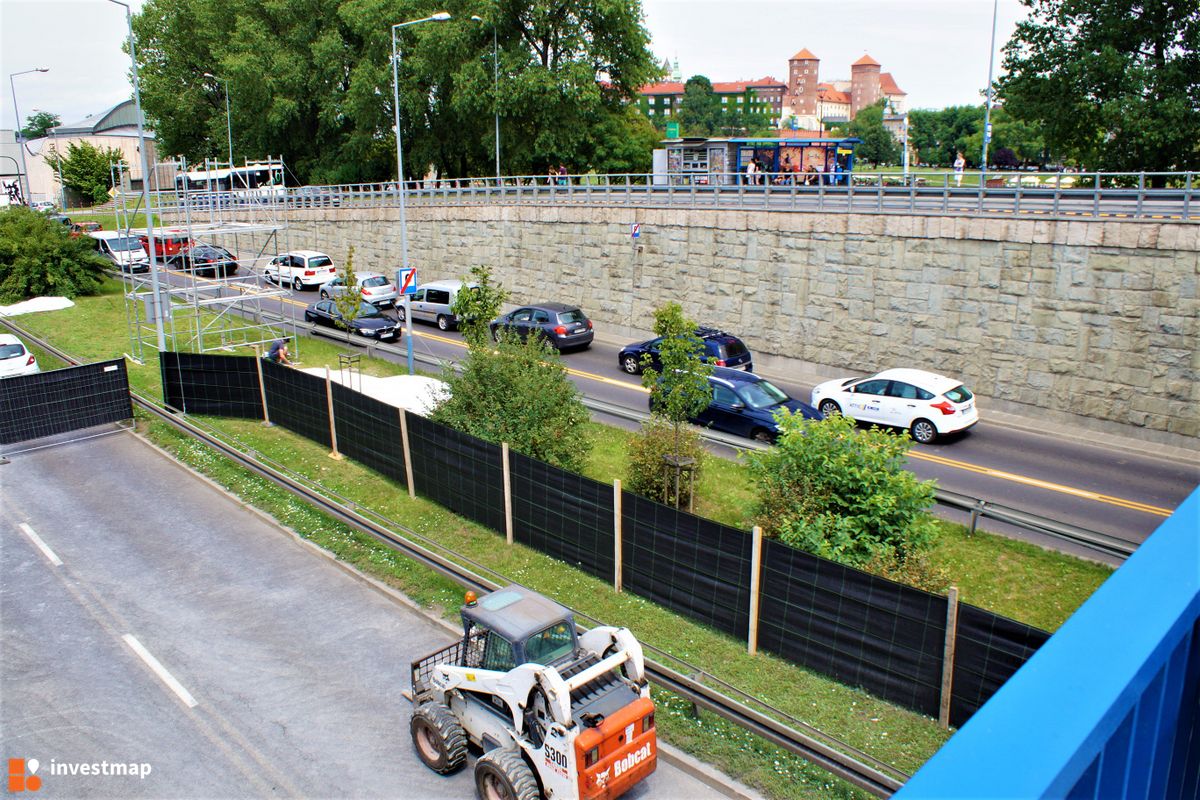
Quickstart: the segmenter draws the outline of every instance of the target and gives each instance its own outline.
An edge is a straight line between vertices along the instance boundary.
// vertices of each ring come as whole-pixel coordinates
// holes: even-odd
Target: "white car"
[[[978,411],[974,396],[960,381],[923,370],[899,368],[886,370],[868,378],[857,377],[824,382],[813,388],[810,403],[826,416],[839,413],[861,422],[908,429],[913,439],[922,444],[932,443],[940,436],[970,428],[978,422]]]
[[[398,290],[395,284],[389,281],[387,277],[380,273],[372,272],[355,272],[356,284],[362,299],[381,308],[396,305]],[[345,293],[345,287],[343,277],[339,275],[321,285],[319,289],[320,296],[327,299]]]
[[[23,344],[16,336],[9,334],[0,334],[0,378],[5,378],[33,374],[39,372],[39,367],[33,353],[27,350]]]
[[[275,257],[264,270],[264,276],[270,281],[283,286],[289,286],[297,291],[307,288],[319,287],[336,276],[337,270],[331,258],[326,254],[314,251],[300,250],[281,254]]]
[[[31,205],[32,210],[46,212],[53,212],[57,210],[54,201],[43,200],[41,201],[36,201]]]

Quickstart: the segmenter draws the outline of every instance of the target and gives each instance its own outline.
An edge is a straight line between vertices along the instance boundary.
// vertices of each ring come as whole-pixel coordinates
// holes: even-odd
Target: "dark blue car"
[[[787,408],[794,414],[801,414],[805,419],[820,420],[824,418],[820,412],[808,404],[790,397],[785,392],[761,377],[736,369],[717,367],[709,379],[713,392],[713,398],[708,407],[691,420],[694,424],[772,444],[780,433],[773,414],[780,408]]]
[[[742,341],[737,337],[720,330],[709,327],[700,327],[696,329],[695,335],[703,347],[702,359],[719,367],[735,367],[750,372],[753,366],[751,353]],[[662,336],[653,339],[628,345],[618,353],[618,362],[621,368],[629,374],[640,374],[645,368],[644,361],[648,355],[651,367],[660,373],[662,369],[659,353]]]

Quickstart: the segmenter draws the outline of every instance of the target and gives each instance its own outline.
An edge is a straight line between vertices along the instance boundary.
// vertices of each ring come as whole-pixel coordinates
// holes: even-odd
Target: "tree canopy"
[[[861,109],[847,127],[848,135],[859,138],[863,141],[856,149],[856,158],[876,165],[897,163],[902,157],[900,146],[892,134],[883,124],[883,117],[886,100],[881,100],[871,106]]]
[[[1004,49],[1003,75],[997,83],[999,95],[1011,115],[1041,125],[1049,149],[1090,169],[1120,171],[1160,171],[1193,170],[1200,166],[1200,17],[1200,2],[1187,0],[1021,0],[1030,10]]]
[[[61,119],[59,115],[44,111],[36,111],[26,118],[26,124],[21,130],[22,137],[28,140],[44,137],[50,129],[61,124]]]
[[[224,82],[196,79],[207,71],[229,82],[235,159],[279,154],[302,182],[388,181],[396,176],[391,51],[392,24],[428,17],[429,8],[408,0],[274,0],[268,3],[239,0],[217,5],[205,0],[149,0],[135,19],[144,106],[166,151],[196,160],[225,153]],[[640,0],[449,0],[445,6],[453,19],[398,28],[401,128],[407,177],[423,175],[428,165],[451,177],[494,173],[494,113],[500,115],[502,172],[544,174],[548,166],[649,169],[650,151],[633,152],[626,142],[650,140],[649,126],[628,113],[623,102],[657,73],[641,18]],[[498,56],[499,78],[494,77],[493,54]]]
[[[68,143],[66,155],[59,153],[56,147],[52,146],[45,159],[49,166],[62,176],[62,183],[68,188],[98,204],[108,199],[108,192],[113,187],[112,165],[125,165],[125,159],[117,148],[99,148],[85,141]]]
[[[67,227],[45,215],[22,206],[10,206],[0,213],[0,303],[9,304],[40,296],[61,296],[72,297],[99,293],[105,263],[97,254],[89,237],[69,237]]]

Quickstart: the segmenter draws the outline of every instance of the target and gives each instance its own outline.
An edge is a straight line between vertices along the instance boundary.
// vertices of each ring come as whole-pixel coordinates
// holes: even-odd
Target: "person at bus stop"
[[[747,184],[752,185],[756,184],[756,179],[755,175],[757,170],[757,160],[752,158],[747,164],[745,170],[747,178],[746,180]]]
[[[962,152],[958,151],[953,166],[956,186],[961,186],[965,165],[965,158]]]
[[[287,365],[291,365],[288,353],[287,339],[283,338],[274,341],[266,357],[271,362]]]

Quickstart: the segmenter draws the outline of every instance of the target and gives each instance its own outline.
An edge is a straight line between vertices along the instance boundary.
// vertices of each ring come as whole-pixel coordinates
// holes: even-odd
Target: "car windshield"
[[[531,663],[548,664],[571,653],[573,649],[573,638],[568,624],[563,620],[529,637],[526,643],[526,660]]]
[[[764,409],[786,402],[789,398],[786,393],[766,380],[762,380],[746,384],[738,389],[738,394],[749,407],[756,409]]]
[[[362,283],[363,286],[368,287],[375,287],[386,286],[388,282],[387,279],[382,276],[375,276],[365,279]]]
[[[114,251],[122,252],[135,250],[139,251],[143,249],[139,239],[132,237],[121,237],[123,238],[108,239],[107,241],[110,248]]]
[[[962,403],[970,400],[973,396],[971,392],[961,385],[944,393],[946,398],[955,403]]]
[[[17,357],[24,355],[25,351],[22,345],[18,344],[0,344],[0,359],[7,359]]]
[[[308,262],[308,268],[318,268],[327,267],[332,265],[332,260],[326,256],[312,258]]]
[[[357,317],[360,319],[367,318],[381,318],[385,316],[377,306],[367,302],[363,302],[360,306]]]
[[[558,322],[563,323],[583,323],[587,319],[583,312],[579,309],[574,309],[568,311],[562,312],[557,315]]]

